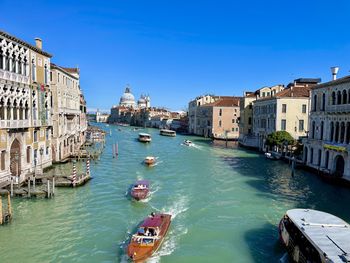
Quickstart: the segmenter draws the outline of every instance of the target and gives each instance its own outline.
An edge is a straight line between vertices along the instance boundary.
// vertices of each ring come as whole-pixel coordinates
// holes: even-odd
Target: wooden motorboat
[[[155,164],[156,160],[156,158],[152,156],[148,156],[144,159],[144,163],[149,166],[151,166]]]
[[[151,140],[151,135],[146,133],[139,133],[139,138],[137,139],[141,142],[151,142],[152,138]]]
[[[184,140],[183,144],[187,146],[195,146],[195,145],[192,141],[188,140]]]
[[[132,198],[133,198],[138,201],[143,199],[147,198],[147,197],[149,193],[149,182],[146,180],[139,180],[137,181],[136,181],[132,188],[130,193]]]
[[[287,249],[291,262],[320,262],[324,263],[335,262],[350,262],[350,225],[343,220],[331,214],[315,210],[307,209],[291,209],[286,212],[279,225],[279,230],[280,240]]]
[[[137,232],[132,236],[129,244],[127,249],[127,253],[130,259],[135,262],[143,262],[159,249],[169,228],[171,221],[171,214],[152,214],[144,220],[138,228]]]
[[[160,131],[160,135],[174,137],[176,136],[176,132],[172,130],[165,129],[161,129]]]

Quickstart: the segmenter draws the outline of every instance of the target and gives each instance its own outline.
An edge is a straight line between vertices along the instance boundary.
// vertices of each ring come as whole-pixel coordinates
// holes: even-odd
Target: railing
[[[29,78],[30,77],[19,74],[7,71],[0,69],[0,79],[4,79],[16,82],[19,82],[25,84],[29,84]]]
[[[328,106],[328,109],[327,107],[326,112],[333,113],[350,112],[350,104],[344,104],[342,105],[334,105]]]
[[[30,125],[29,120],[0,120],[0,128],[26,128],[30,127]]]

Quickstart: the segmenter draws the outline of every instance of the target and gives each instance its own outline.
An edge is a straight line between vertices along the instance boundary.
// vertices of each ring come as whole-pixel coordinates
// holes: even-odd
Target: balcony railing
[[[334,105],[328,106],[328,108],[326,110],[327,112],[332,113],[340,113],[344,112],[346,113],[350,112],[350,104],[345,104],[341,105]]]
[[[29,120],[0,120],[0,128],[8,128],[12,129],[21,128],[26,128],[30,127],[30,123]]]
[[[29,84],[29,78],[30,77],[19,74],[7,71],[0,69],[0,79],[4,79],[8,80],[25,84]]]

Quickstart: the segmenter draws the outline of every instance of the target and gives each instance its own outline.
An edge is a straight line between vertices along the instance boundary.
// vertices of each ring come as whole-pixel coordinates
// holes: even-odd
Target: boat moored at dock
[[[150,142],[152,141],[151,136],[150,134],[146,133],[139,133],[138,141],[139,140],[141,142]]]
[[[172,130],[165,129],[161,129],[160,131],[160,135],[165,136],[174,137],[176,136],[176,132]]]
[[[137,232],[132,236],[129,244],[127,250],[127,254],[132,261],[137,262],[143,262],[150,257],[158,250],[162,243],[168,231],[171,221],[171,214],[152,214],[144,220],[138,228]]]
[[[147,197],[149,193],[149,181],[145,180],[140,180],[136,181],[134,185],[133,185],[130,193],[132,198],[133,198],[138,201],[143,199],[147,198]]]
[[[279,225],[279,232],[281,241],[287,249],[291,262],[320,262],[325,263],[334,262],[350,262],[350,225],[342,219],[328,213],[320,211],[308,209],[291,209],[286,212]]]

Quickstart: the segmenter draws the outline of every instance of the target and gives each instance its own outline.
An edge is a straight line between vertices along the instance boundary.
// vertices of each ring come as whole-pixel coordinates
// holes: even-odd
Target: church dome
[[[131,106],[135,106],[135,100],[134,96],[131,92],[129,87],[128,86],[125,90],[124,94],[121,96],[120,100],[120,104],[121,106],[125,106],[129,107]]]

